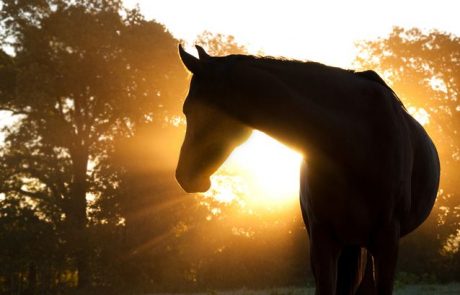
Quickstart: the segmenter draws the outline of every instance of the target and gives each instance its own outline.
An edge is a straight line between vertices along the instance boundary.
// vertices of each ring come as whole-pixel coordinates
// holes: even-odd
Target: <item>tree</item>
[[[2,4],[0,14],[3,27],[0,38],[2,45],[13,49],[14,55],[0,54],[0,77],[4,78],[0,84],[0,107],[16,117],[20,122],[10,129],[5,141],[2,176],[5,180],[2,189],[7,199],[17,199],[24,203],[33,203],[38,214],[61,230],[71,249],[70,257],[74,259],[80,288],[90,284],[88,232],[88,197],[95,196],[106,183],[96,177],[99,164],[113,152],[115,138],[132,136],[138,125],[144,122],[162,122],[164,118],[178,113],[180,98],[184,96],[186,74],[177,56],[177,42],[162,25],[144,20],[138,10],[123,10],[122,1],[81,0],[75,1],[57,0],[21,1],[5,0]]]
[[[34,294],[40,282],[42,292],[51,288],[50,284],[54,279],[52,271],[66,266],[57,262],[64,260],[62,258],[63,252],[58,241],[59,235],[54,229],[52,224],[40,218],[31,207],[24,206],[16,199],[9,198],[0,202],[0,263],[2,266],[0,270],[0,275],[4,280],[0,286],[0,292],[7,294],[13,293],[20,294]],[[22,275],[27,278],[27,280],[21,279]]]
[[[458,247],[454,247],[456,242],[460,241],[460,186],[458,182],[460,167],[460,103],[459,99],[460,89],[460,38],[447,33],[436,31],[424,32],[418,29],[411,29],[407,30],[395,27],[388,37],[357,43],[360,53],[356,60],[356,66],[365,69],[375,69],[386,79],[415,117],[426,123],[425,127],[434,140],[440,155],[441,165],[441,187],[437,202],[428,222],[418,231],[418,235],[410,236],[406,242],[411,249],[406,254],[414,254],[414,249],[433,251],[434,241],[428,241],[429,238],[434,239],[438,236],[439,240],[437,244],[438,250],[445,254],[450,251],[449,255],[457,253],[457,265],[460,256]],[[443,273],[448,277],[453,271],[443,268]],[[444,260],[442,267],[448,265]],[[420,244],[420,238],[425,241]],[[419,260],[421,255],[417,252]]]
[[[216,34],[208,31],[203,31],[196,39],[195,44],[204,47],[209,54],[215,56],[220,56],[232,54],[247,54],[247,49],[244,45],[240,44],[236,41],[234,36],[217,33]]]

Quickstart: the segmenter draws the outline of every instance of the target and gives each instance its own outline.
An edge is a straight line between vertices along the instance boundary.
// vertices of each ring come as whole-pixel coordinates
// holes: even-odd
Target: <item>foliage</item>
[[[52,228],[69,247],[66,251],[66,259],[73,261],[69,267],[78,271],[79,285],[90,285],[91,276],[89,258],[93,255],[87,213],[91,213],[86,197],[97,196],[109,186],[117,186],[112,178],[98,176],[99,164],[110,157],[114,150],[114,139],[132,136],[138,125],[147,122],[162,122],[166,116],[177,115],[179,107],[179,98],[183,96],[187,76],[177,57],[176,48],[178,42],[159,24],[147,21],[135,10],[123,10],[120,1],[83,0],[79,1],[50,0],[34,1],[3,1],[0,14],[3,27],[1,34],[2,45],[13,49],[14,54],[10,55],[3,52],[0,56],[0,77],[4,78],[0,86],[0,109],[7,111],[19,121],[10,128],[3,147],[1,192],[5,195],[5,202],[15,202],[22,206],[29,205],[44,225]],[[108,223],[102,219],[91,219],[91,223]]]
[[[237,43],[234,36],[219,34],[221,33],[214,34],[208,31],[204,31],[196,38],[195,44],[199,45],[204,47],[209,54],[215,56],[220,56],[232,54],[243,54],[248,52],[245,46]]]

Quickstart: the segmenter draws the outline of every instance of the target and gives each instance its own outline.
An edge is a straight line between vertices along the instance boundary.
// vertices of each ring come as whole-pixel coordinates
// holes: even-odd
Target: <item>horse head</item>
[[[198,46],[199,59],[185,52],[179,45],[179,53],[184,64],[193,75],[188,94],[185,100],[183,109],[187,123],[185,139],[182,146],[176,171],[176,179],[186,192],[203,192],[208,190],[211,184],[210,177],[223,163],[235,148],[246,140],[253,130],[226,114],[217,107],[216,100],[229,99],[229,93],[226,89],[221,77],[222,67],[219,67],[218,58],[209,56],[204,49]]]

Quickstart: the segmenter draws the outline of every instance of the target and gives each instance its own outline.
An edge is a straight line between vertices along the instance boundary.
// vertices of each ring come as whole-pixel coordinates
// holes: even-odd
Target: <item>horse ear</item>
[[[197,49],[200,60],[206,60],[210,58],[210,57],[206,51],[200,46],[199,45],[195,45],[196,49]]]
[[[179,54],[182,60],[182,61],[187,68],[188,70],[194,74],[200,73],[202,70],[202,65],[199,59],[188,53],[184,50],[181,44],[179,44]]]

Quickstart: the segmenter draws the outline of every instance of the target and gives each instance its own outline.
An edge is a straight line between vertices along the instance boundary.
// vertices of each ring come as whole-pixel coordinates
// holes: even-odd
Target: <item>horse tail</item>
[[[373,272],[373,262],[372,257],[368,251],[357,246],[347,246],[342,251],[338,261],[337,286],[337,290],[336,294],[341,295],[372,295],[376,293]]]

